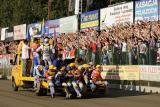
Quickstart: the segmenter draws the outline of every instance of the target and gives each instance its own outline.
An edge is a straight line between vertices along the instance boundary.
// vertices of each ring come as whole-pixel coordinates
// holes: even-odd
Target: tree
[[[25,23],[28,24],[37,22],[42,21],[43,17],[46,21],[47,20],[48,10],[48,0],[0,0],[0,27],[9,27]],[[55,19],[65,17],[68,15],[68,0],[52,0],[51,11],[50,19]],[[110,0],[93,0],[93,4],[91,6],[87,7],[86,6],[86,0],[83,0],[83,12],[88,11],[96,10],[102,8],[107,7],[110,3],[113,4],[120,2],[127,1],[132,1],[130,0],[111,0],[111,3]],[[70,15],[73,15],[74,13],[75,12],[71,12]]]

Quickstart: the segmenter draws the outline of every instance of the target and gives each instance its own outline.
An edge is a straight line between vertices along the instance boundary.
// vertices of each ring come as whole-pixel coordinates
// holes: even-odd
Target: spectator
[[[140,41],[139,47],[140,51],[139,53],[140,57],[140,64],[146,65],[144,64],[146,64],[146,60],[147,56],[146,57],[147,51],[147,47],[144,41]]]
[[[29,48],[27,40],[25,40],[22,46],[22,54],[23,68],[23,74],[21,75],[26,76],[28,75],[28,62],[27,62],[29,58],[29,52],[30,46]]]

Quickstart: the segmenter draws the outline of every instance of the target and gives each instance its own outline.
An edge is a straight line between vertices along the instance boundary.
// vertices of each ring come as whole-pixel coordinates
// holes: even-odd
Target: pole
[[[79,22],[78,27],[78,35],[77,33],[78,39],[78,58],[79,56],[79,46],[80,48],[79,43],[80,30],[80,15],[82,12],[83,0],[80,0],[80,11],[78,13],[78,17],[77,15],[78,19],[78,24]]]

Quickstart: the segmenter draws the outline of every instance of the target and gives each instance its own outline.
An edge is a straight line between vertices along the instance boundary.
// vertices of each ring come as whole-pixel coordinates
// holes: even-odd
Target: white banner
[[[14,27],[14,40],[19,40],[26,39],[26,24],[21,25],[15,26]]]
[[[6,37],[6,31],[8,28],[7,26],[6,28],[2,28],[1,31],[1,41],[4,41]]]
[[[160,66],[155,66],[147,65],[143,65],[141,66],[140,67],[140,80],[151,81],[155,81],[160,82]]]
[[[77,15],[73,15],[75,16],[71,16],[63,18],[60,19],[60,33],[65,33],[76,32],[78,29],[78,20]]]
[[[105,8],[100,10],[101,13],[100,20],[101,29],[105,29],[105,26],[112,26],[114,24],[122,23],[126,22],[130,22],[133,23],[133,2],[129,2],[129,3],[122,4],[111,7]]]

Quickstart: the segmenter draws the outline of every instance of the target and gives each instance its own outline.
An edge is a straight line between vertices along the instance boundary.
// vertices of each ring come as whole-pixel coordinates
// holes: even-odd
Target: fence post
[[[151,51],[150,46],[148,47],[149,51],[148,53],[149,53],[147,58],[149,58],[148,63],[150,66],[151,64]]]
[[[113,51],[114,51],[113,48],[113,44],[112,46],[112,65],[114,65],[114,60]]]

